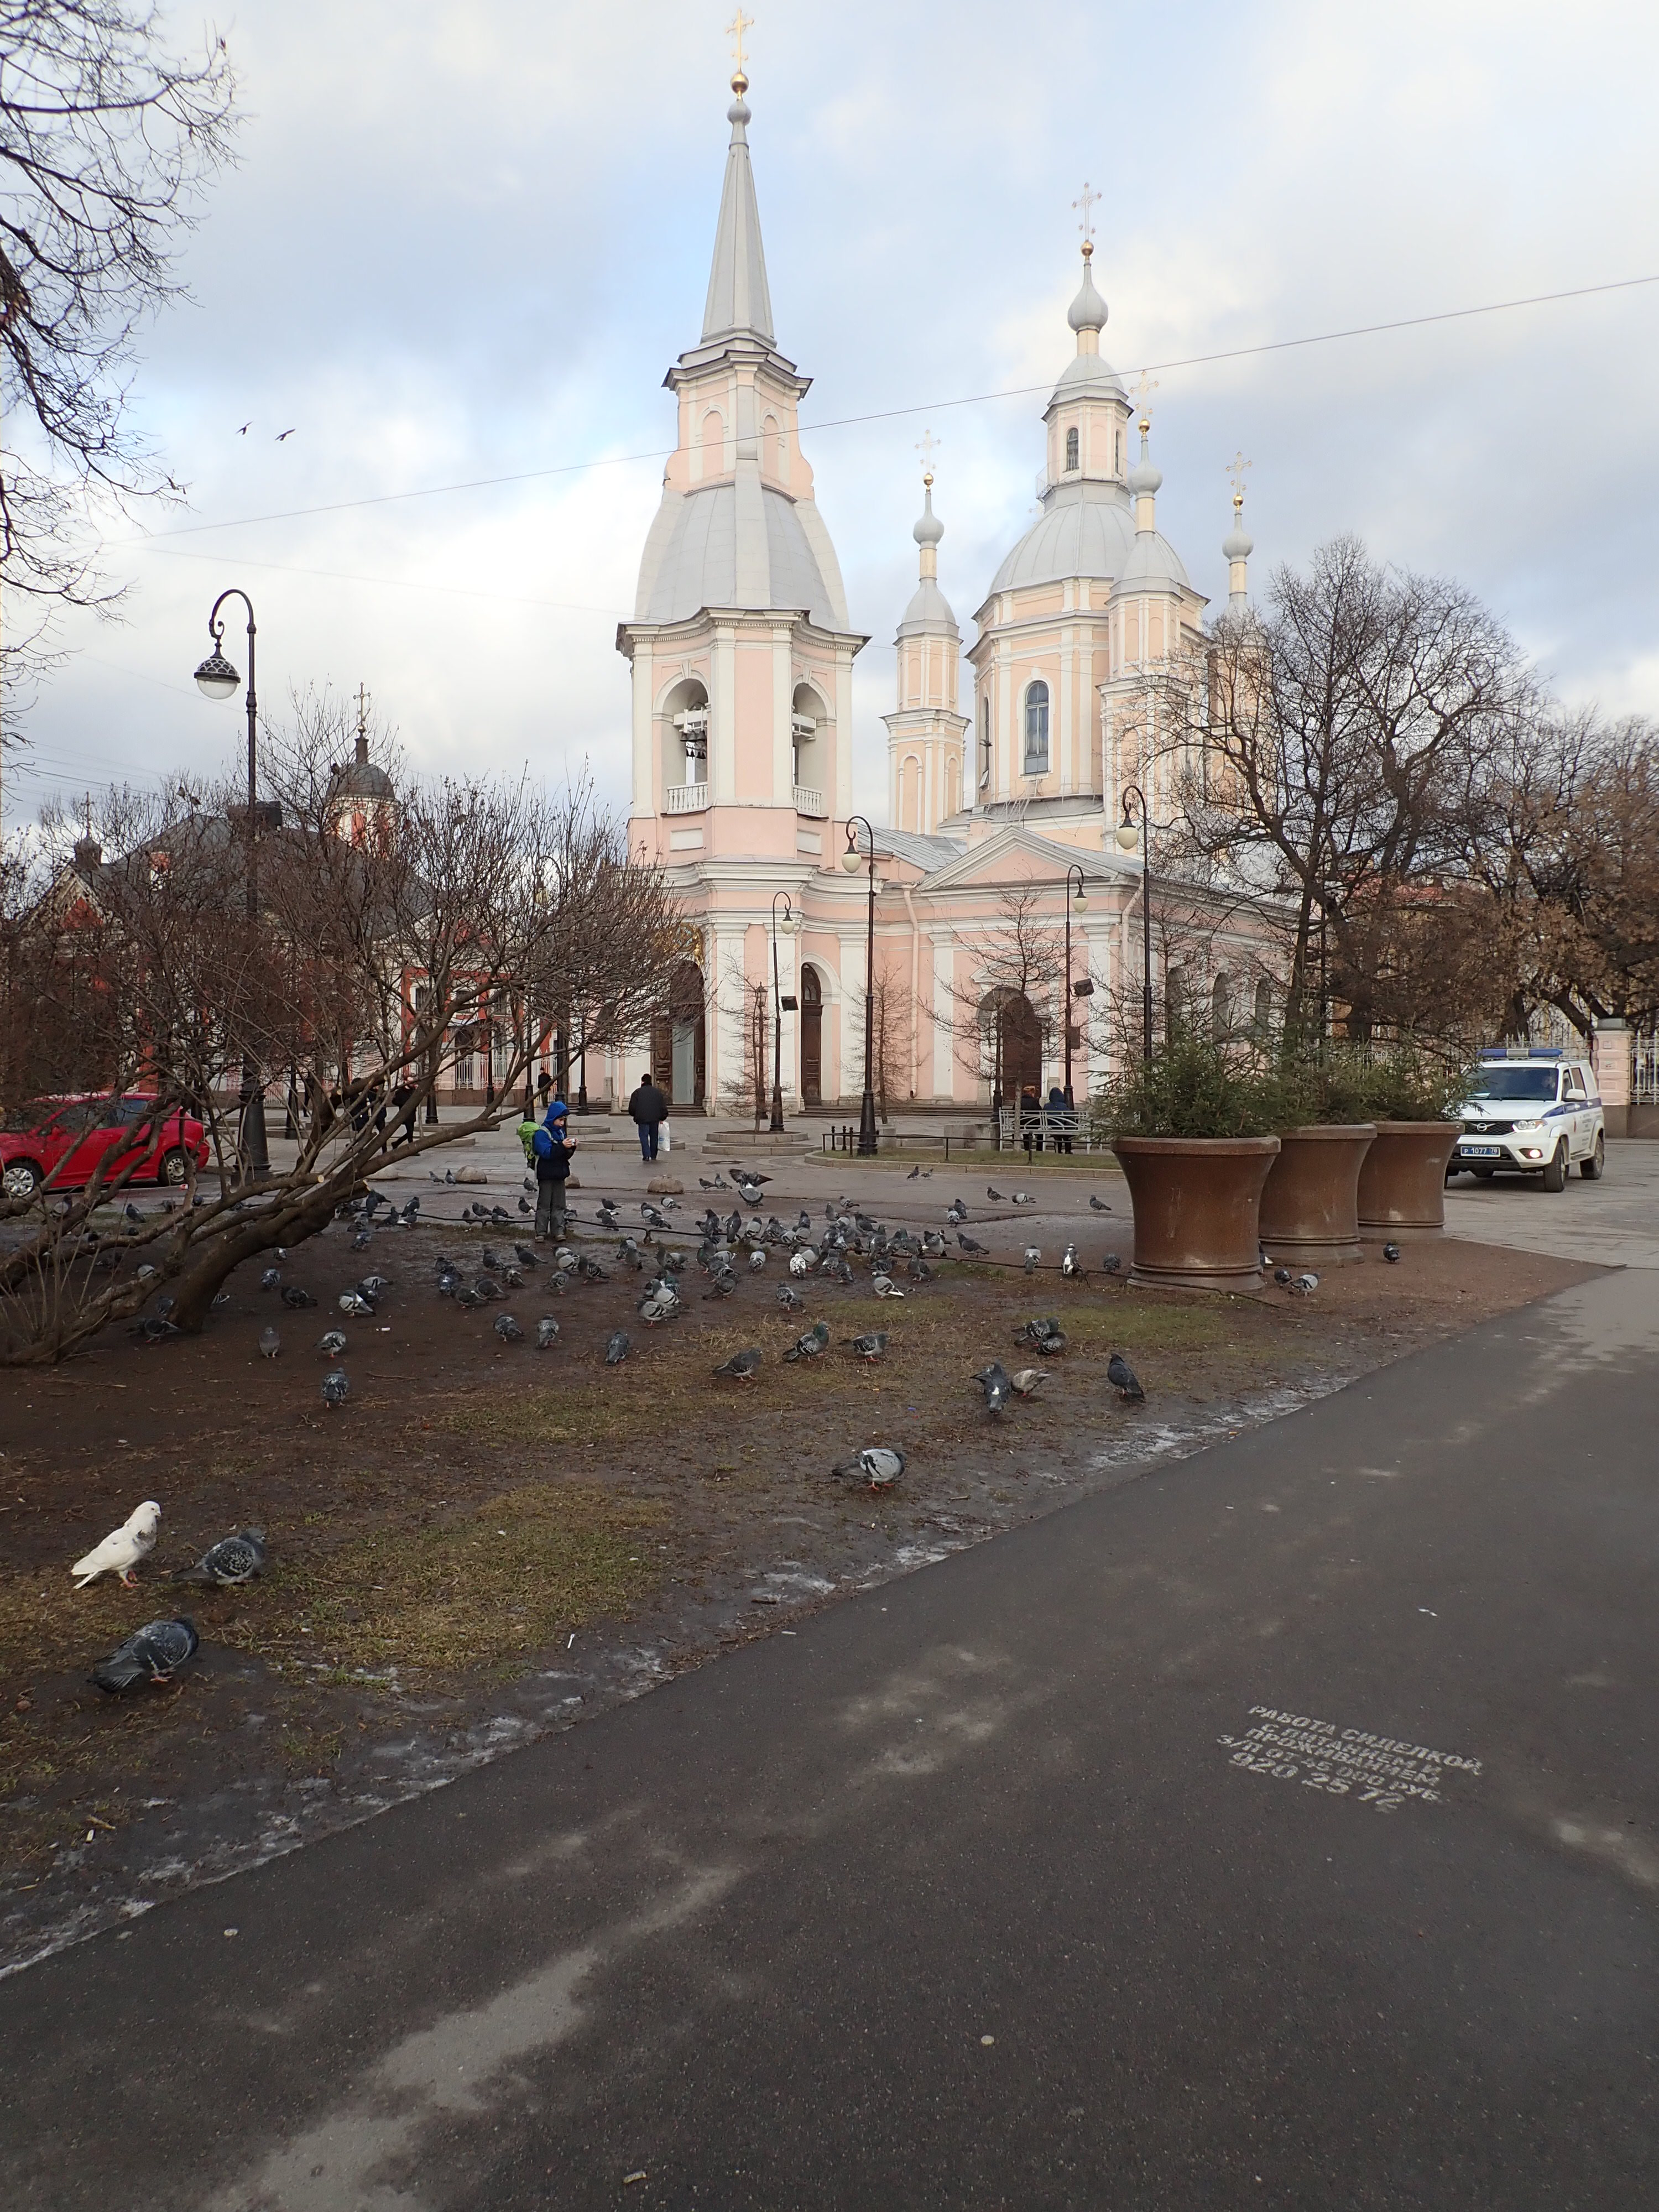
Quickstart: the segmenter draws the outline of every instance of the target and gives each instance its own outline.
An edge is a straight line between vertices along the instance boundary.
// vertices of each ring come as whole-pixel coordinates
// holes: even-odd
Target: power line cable
[[[1508,300],[1146,364],[1118,372],[1127,377],[1209,365],[1624,291],[1659,283],[1659,273]],[[143,544],[155,539],[302,519],[522,483],[669,458],[677,448],[664,448],[571,463],[233,520],[178,526],[110,543],[113,545]],[[801,425],[802,433],[815,435],[828,430],[1032,396],[1052,390],[1053,379],[1042,383],[913,404]]]

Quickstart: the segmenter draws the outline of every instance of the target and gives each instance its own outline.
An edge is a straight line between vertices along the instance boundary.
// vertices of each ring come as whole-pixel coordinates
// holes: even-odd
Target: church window
[[[724,460],[724,421],[718,410],[711,409],[704,416],[702,427],[703,467],[705,474],[721,472]]]
[[[1046,773],[1048,767],[1049,693],[1046,682],[1039,680],[1030,685],[1026,692],[1024,772],[1029,775]]]
[[[1077,470],[1079,466],[1079,431],[1075,426],[1067,429],[1066,435],[1066,467],[1068,471]]]
[[[991,780],[992,748],[990,696],[988,690],[981,692],[980,703],[981,717],[981,766],[979,784],[981,790],[988,789]]]
[[[1121,477],[1123,471],[1122,431],[1121,426],[1116,430],[1115,441],[1115,473]]]
[[[1213,1040],[1218,1042],[1226,1041],[1232,1033],[1232,1005],[1231,980],[1224,969],[1216,976],[1212,991],[1212,1030]]]

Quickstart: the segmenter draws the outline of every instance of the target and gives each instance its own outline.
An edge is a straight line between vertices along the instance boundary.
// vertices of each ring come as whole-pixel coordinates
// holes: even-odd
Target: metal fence
[[[1638,1029],[1633,1035],[1633,1051],[1632,1103],[1645,1105],[1659,1105],[1659,1029]]]

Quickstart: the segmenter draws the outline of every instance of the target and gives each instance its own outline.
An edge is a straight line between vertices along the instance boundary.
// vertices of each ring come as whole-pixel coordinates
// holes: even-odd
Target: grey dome
[[[924,513],[913,527],[913,538],[919,545],[936,545],[942,540],[945,527],[934,514],[932,507],[931,485],[926,488]]]
[[[1139,589],[1171,589],[1190,586],[1187,573],[1176,552],[1161,533],[1154,530],[1138,532],[1115,589],[1115,592]]]
[[[1062,401],[1082,398],[1110,398],[1122,400],[1127,407],[1128,396],[1119,375],[1099,354],[1078,354],[1067,364],[1056,383],[1049,404],[1050,408]]]
[[[1006,557],[989,586],[992,593],[1076,576],[1110,579],[1121,575],[1135,536],[1128,502],[1121,486],[1103,480],[1084,478],[1054,485],[1045,495],[1043,513]]]
[[[1220,550],[1230,561],[1247,559],[1253,551],[1253,542],[1243,529],[1242,520],[1236,518],[1233,527],[1223,542]]]
[[[897,631],[898,636],[923,632],[956,635],[959,634],[952,610],[934,578],[923,578],[909,602]]]
[[[1068,312],[1068,323],[1074,332],[1087,329],[1097,331],[1103,327],[1108,319],[1107,305],[1093,283],[1091,256],[1085,252],[1082,285]]]
[[[1127,472],[1126,480],[1128,490],[1134,495],[1155,495],[1161,487],[1163,480],[1161,472],[1143,453],[1143,457]]]
[[[730,480],[680,495],[665,491],[642,557],[635,620],[668,623],[690,617],[706,607],[745,607],[770,610],[803,609],[820,626],[845,632],[849,627],[835,553],[815,508],[800,507],[785,494],[750,480],[744,482],[743,577],[738,578],[739,484]],[[748,512],[757,496],[759,514]]]

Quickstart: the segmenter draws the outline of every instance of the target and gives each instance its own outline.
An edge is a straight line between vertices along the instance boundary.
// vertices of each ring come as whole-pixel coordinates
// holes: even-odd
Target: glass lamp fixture
[[[232,697],[239,688],[241,680],[238,671],[216,647],[212,653],[200,664],[195,672],[195,679],[203,694],[210,699],[221,701]]]

